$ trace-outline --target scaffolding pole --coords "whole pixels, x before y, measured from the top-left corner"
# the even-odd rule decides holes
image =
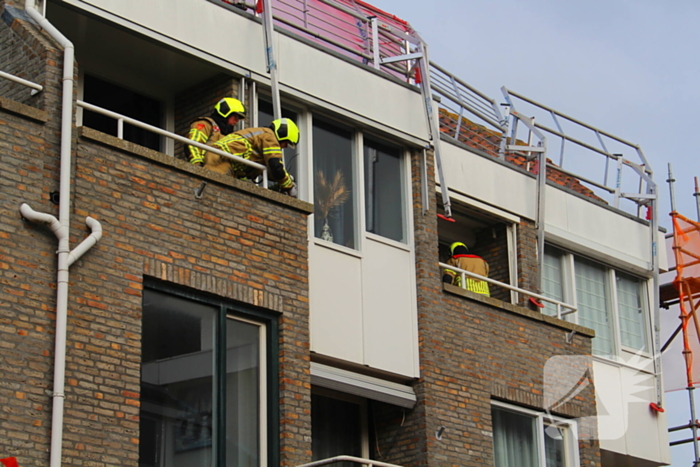
[[[694,454],[693,466],[696,467],[700,464],[700,447],[698,437],[698,425],[696,415],[695,401],[694,392],[695,388],[692,379],[691,370],[692,372],[692,351],[689,346],[686,326],[682,324],[684,319],[687,321],[689,317],[681,311],[682,328],[684,349],[683,353],[686,363],[686,367],[687,387],[691,419],[687,427],[691,429]],[[667,181],[669,185],[671,206],[671,216],[673,220],[677,214],[676,208],[674,184],[675,180],[673,177],[672,166],[669,162],[668,167],[668,177]],[[680,253],[677,250],[676,241],[675,222],[674,225],[674,255],[678,266]],[[695,195],[697,200],[698,193],[697,178],[695,178],[696,186]],[[683,303],[678,303],[682,311],[683,309]],[[698,213],[700,221],[700,207]],[[678,296],[682,300],[682,293]],[[686,439],[683,443],[690,441]],[[679,286],[683,287],[683,283]]]

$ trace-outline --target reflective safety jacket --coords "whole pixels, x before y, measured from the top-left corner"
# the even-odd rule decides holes
[[[202,143],[207,143],[211,144],[219,140],[224,136],[221,132],[220,128],[212,118],[202,117],[192,122],[189,132],[187,136],[190,140]],[[189,162],[193,164],[203,164],[205,156],[206,150],[193,146],[188,146],[188,154]]]
[[[489,273],[489,264],[479,256],[468,254],[461,254],[453,256],[448,259],[447,264],[454,266],[467,271],[487,277]],[[466,285],[462,285],[462,277],[461,273],[449,269],[445,269],[444,273],[452,277],[452,284],[466,289],[473,292],[490,296],[489,286],[487,282],[465,276],[466,281]]]
[[[243,158],[267,166],[269,178],[277,182],[282,190],[288,190],[294,187],[294,183],[284,167],[281,147],[273,131],[269,128],[262,127],[258,128],[248,128],[226,135],[211,145],[234,156]],[[208,151],[205,156],[205,167],[221,173],[230,174],[239,179],[255,179],[261,172],[253,168],[218,155]]]

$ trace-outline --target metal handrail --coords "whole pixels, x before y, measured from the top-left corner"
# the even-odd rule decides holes
[[[32,89],[31,95],[35,95],[39,92],[43,91],[43,86],[8,73],[0,71],[0,77],[4,78],[23,85]]]
[[[403,467],[398,465],[378,461],[369,459],[360,458],[352,456],[344,455],[334,457],[316,461],[298,466],[299,467],[315,467],[327,465],[339,462],[347,461],[365,465],[371,467]]]
[[[502,86],[503,94],[510,108],[510,117],[514,118],[512,125],[513,133],[510,137],[515,140],[518,121],[525,123],[526,118],[519,112],[515,111],[514,98],[531,106],[538,112],[542,112],[552,120],[557,128],[553,128],[532,120],[532,126],[542,133],[537,137],[541,139],[546,135],[558,138],[561,142],[559,153],[559,164],[557,169],[583,182],[588,183],[613,195],[612,205],[619,209],[622,198],[636,203],[638,209],[649,203],[648,197],[641,193],[635,194],[622,192],[622,176],[624,167],[631,168],[639,178],[641,192],[643,183],[647,182],[647,194],[652,188],[653,182],[651,178],[653,173],[640,146],[556,110]],[[566,171],[564,167],[565,143],[570,143],[585,150],[604,156],[605,160],[602,182],[595,182],[571,171]],[[597,143],[589,143],[563,130],[560,119],[569,123],[578,133],[590,135]],[[625,152],[633,152],[640,162],[633,162],[625,158],[623,154],[617,153],[606,146],[606,142],[620,145]],[[611,165],[614,172],[613,180],[609,182]]]
[[[117,135],[118,139],[123,139],[123,127],[124,123],[148,130],[155,133],[183,143],[188,145],[197,147],[235,161],[236,162],[261,170],[263,179],[262,184],[264,188],[268,187],[267,167],[263,165],[230,154],[203,143],[196,142],[184,137],[134,119],[112,111],[78,100],[77,105],[87,110],[91,111],[113,118],[117,119],[118,130]]]
[[[468,271],[459,268],[455,266],[440,262],[439,266],[445,269],[455,270],[461,274],[463,284],[466,284],[465,276],[484,281],[537,299],[541,301],[545,301],[556,305],[557,309],[557,318],[560,319],[564,316],[578,311],[576,306],[524,289],[505,283]],[[565,309],[569,311],[562,312],[562,309]]]

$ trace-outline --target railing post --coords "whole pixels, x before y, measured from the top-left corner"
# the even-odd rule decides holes
[[[369,18],[371,27],[372,37],[373,64],[375,69],[379,70],[381,65],[380,50],[377,17],[373,16]]]

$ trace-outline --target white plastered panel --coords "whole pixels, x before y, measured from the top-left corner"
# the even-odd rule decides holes
[[[362,332],[362,302],[361,259],[321,246],[311,244],[309,253],[310,297],[310,320],[311,350],[321,354],[357,363],[363,363]]]
[[[365,252],[363,263],[363,320],[365,364],[372,367],[411,377],[418,377],[417,323],[414,278],[414,271],[411,252],[368,239],[364,244]]]

